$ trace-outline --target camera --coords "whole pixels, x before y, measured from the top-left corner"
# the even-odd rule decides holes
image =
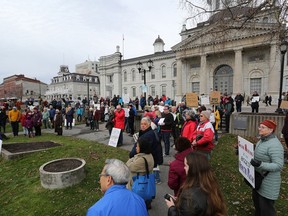
[[[169,194],[165,194],[164,197],[165,199],[170,201],[170,199],[171,197],[173,201],[174,200],[172,196]]]

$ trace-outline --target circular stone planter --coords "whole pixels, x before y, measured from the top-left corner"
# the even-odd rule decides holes
[[[44,164],[39,168],[40,174],[41,185],[45,188],[48,189],[60,189],[64,188],[80,183],[85,177],[85,172],[84,167],[86,163],[85,160],[78,158],[61,158],[63,159],[59,159],[48,162]]]

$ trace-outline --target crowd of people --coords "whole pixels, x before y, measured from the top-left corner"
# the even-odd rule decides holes
[[[225,130],[229,132],[230,115],[235,111],[240,112],[245,97],[238,93],[234,99],[228,95],[222,95],[220,105],[208,107],[200,106],[196,109],[187,107],[184,100],[177,105],[164,95],[160,98],[149,96],[147,100],[142,96],[125,104],[120,96],[114,96],[111,100],[102,98],[92,101],[85,99],[72,104],[67,100],[54,100],[49,103],[43,101],[37,107],[29,102],[22,111],[20,108],[22,104],[11,104],[7,107],[2,105],[0,112],[0,128],[5,133],[5,126],[8,119],[15,137],[19,135],[19,123],[21,123],[25,137],[41,136],[41,128],[54,129],[57,135],[63,135],[63,128],[72,129],[75,122],[83,123],[92,130],[99,131],[99,122],[104,122],[110,134],[113,128],[119,128],[120,132],[117,147],[123,146],[123,135],[125,131],[134,138],[135,143],[129,154],[129,160],[125,163],[116,159],[107,160],[99,176],[101,188],[104,196],[88,210],[87,215],[127,215],[126,208],[133,215],[148,215],[148,209],[152,208],[153,198],[144,200],[136,194],[131,191],[133,184],[132,177],[136,175],[145,175],[147,170],[155,175],[155,184],[161,184],[160,167],[163,163],[163,157],[170,156],[170,148],[174,146],[177,152],[174,160],[169,163],[168,185],[175,193],[166,197],[166,204],[168,208],[168,215],[227,215],[227,208],[221,191],[210,164],[211,154],[218,140],[218,131],[225,118]],[[255,156],[250,163],[259,172],[266,175],[259,190],[252,189],[252,195],[256,216],[275,215],[274,201],[278,199],[281,181],[281,171],[283,167],[283,147],[275,135],[276,122],[270,120],[264,120],[259,126],[260,141],[256,145]],[[259,96],[256,91],[251,98],[252,112],[258,112],[259,104]],[[139,132],[135,134],[135,117],[138,111],[142,110]],[[282,132],[288,148],[288,114],[287,114]]]

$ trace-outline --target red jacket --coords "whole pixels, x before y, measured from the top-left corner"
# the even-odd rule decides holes
[[[211,124],[208,119],[207,121],[202,123],[200,122],[196,130],[196,133],[194,133],[193,139],[196,139],[196,136],[202,136],[202,138],[197,141],[196,140],[196,144],[198,145],[194,146],[194,149],[202,151],[208,151],[210,152],[214,147],[213,141],[214,135],[214,129],[212,124]]]
[[[170,163],[170,165],[168,177],[168,186],[172,189],[174,190],[174,194],[176,197],[181,186],[186,179],[186,174],[184,168],[184,159],[186,156],[188,154],[193,151],[192,148],[189,148],[175,155],[175,160]]]
[[[195,136],[197,125],[196,121],[188,120],[187,122],[186,120],[182,128],[181,135],[182,137],[186,137],[192,144],[193,138],[194,134]]]
[[[117,128],[124,130],[125,126],[125,113],[124,109],[119,110],[121,111],[116,110],[114,113],[115,117],[114,118],[114,127]]]

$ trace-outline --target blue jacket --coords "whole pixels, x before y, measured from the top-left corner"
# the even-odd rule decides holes
[[[102,198],[96,203],[88,209],[86,216],[127,216],[127,215],[132,216],[148,216],[148,214],[144,200],[139,196],[135,193],[127,189],[126,190],[126,185],[113,185],[107,190]]]

